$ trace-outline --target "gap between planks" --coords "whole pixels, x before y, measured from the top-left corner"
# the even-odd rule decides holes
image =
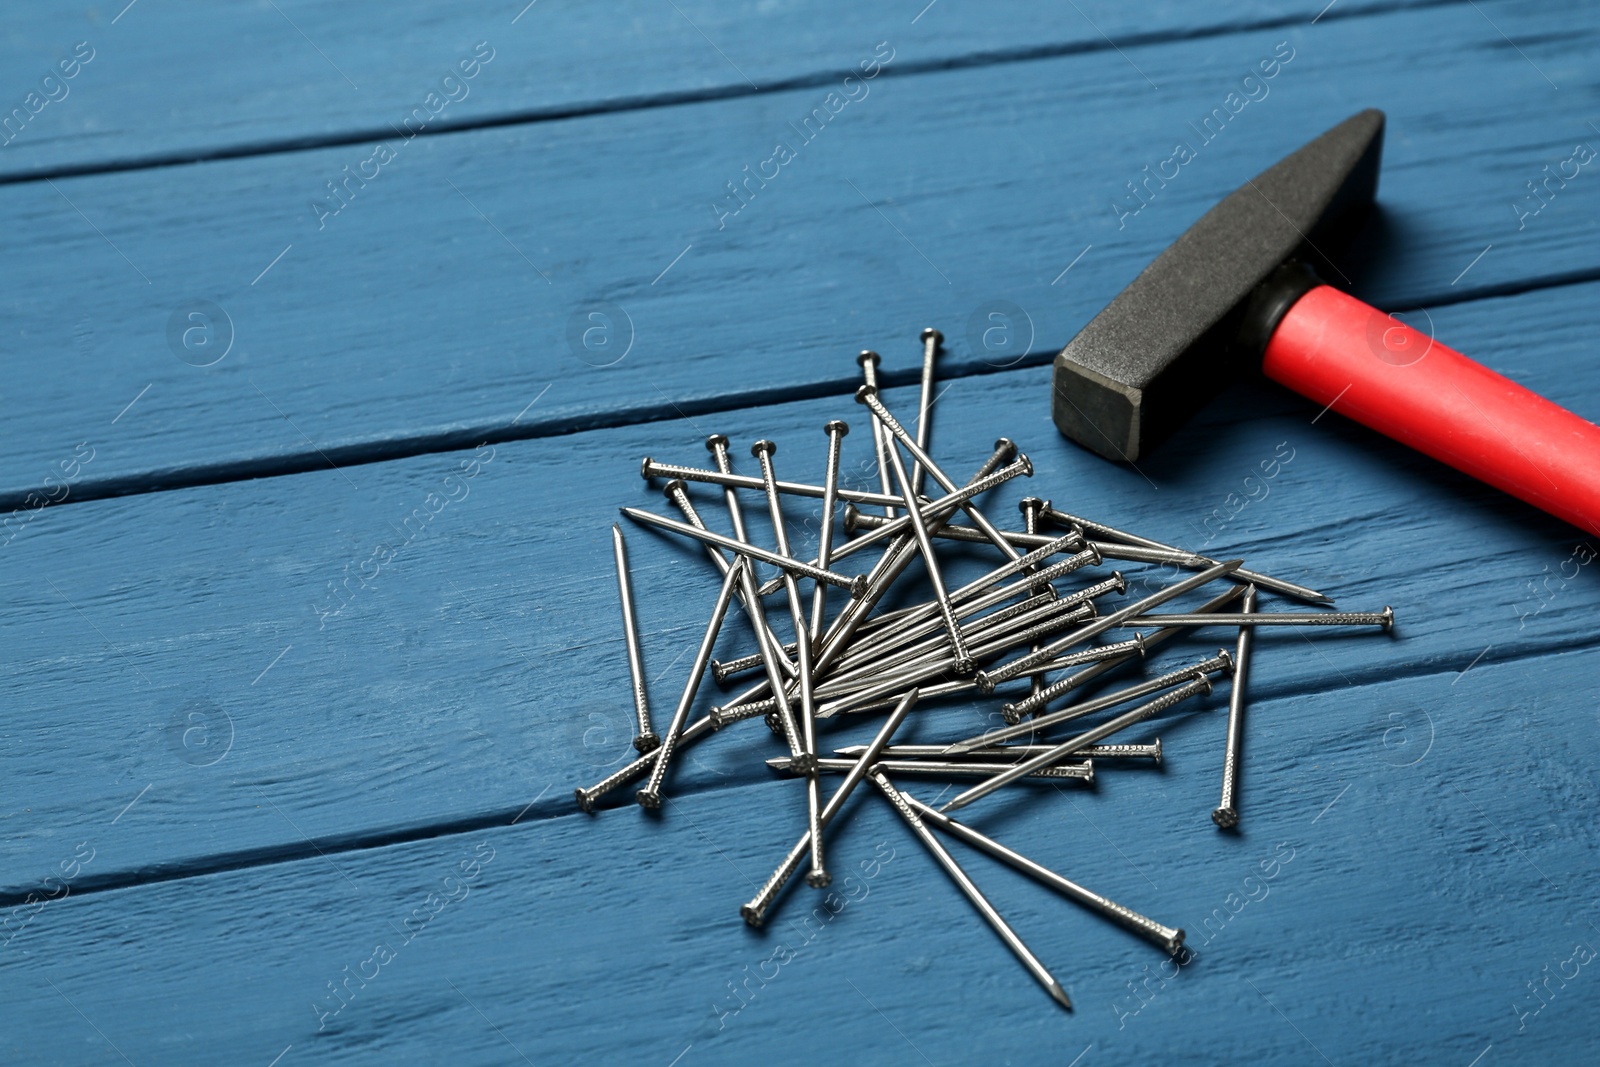
[[[206,464],[75,483],[71,496],[54,508],[97,500],[193,488],[375,464],[479,447],[705,416],[833,397],[849,397],[860,381],[852,375],[799,386],[789,385],[705,398],[700,401],[664,402],[577,418],[562,423],[519,423],[520,415],[509,423],[414,435],[212,464]],[[1470,289],[1446,290],[1437,296],[1408,302],[1406,309],[1436,308],[1600,282],[1600,267]],[[1050,364],[1057,350],[1032,352],[1004,368],[974,365],[939,376],[945,382],[1032,370]],[[918,367],[879,372],[884,389],[915,385],[921,380]],[[33,489],[0,494],[0,512],[22,507]]]
[[[480,832],[488,829],[538,825],[553,819],[595,819],[612,810],[627,811],[629,804],[620,804],[588,814],[575,810],[564,782],[546,786],[533,801],[527,804],[441,822],[312,839],[280,845],[213,854],[198,859],[164,863],[81,878],[73,884],[73,896],[95,894],[277,865],[304,862]],[[1455,666],[1395,672],[1376,666],[1353,677],[1343,674],[1345,690],[1382,686],[1398,681],[1455,675],[1457,680],[1466,673]],[[1495,659],[1493,666],[1503,667],[1542,657],[1600,649],[1600,640],[1585,641],[1574,639]],[[708,795],[726,790],[746,788],[773,779],[756,771],[749,778],[706,783],[680,792],[679,797]],[[1327,689],[1291,685],[1277,689],[1267,686],[1253,696],[1255,703],[1290,700]],[[0,893],[0,909],[15,907],[48,892],[39,884]],[[560,791],[552,800],[540,802],[554,788]]]

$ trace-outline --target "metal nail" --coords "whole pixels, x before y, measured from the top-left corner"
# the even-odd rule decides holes
[[[594,786],[574,789],[575,798],[581,811],[592,813],[598,800],[616,788],[643,775],[653,767],[662,749],[658,747],[613,772]],[[684,727],[678,742],[679,749],[713,732],[715,727],[709,714]]]
[[[739,576],[748,564],[741,560],[733,565],[723,581],[700,645],[690,669],[690,675],[667,731],[654,755],[655,761],[647,785],[636,794],[636,801],[645,809],[658,809],[661,802],[661,789],[670,759],[683,731],[689,709],[695,698]]]
[[[946,524],[931,535],[938,539],[987,544],[993,543],[990,537],[977,527],[954,524]],[[998,530],[997,534],[1015,549],[1024,551],[1036,548],[1048,543],[1050,536],[1046,534],[1028,534],[1022,531]],[[891,521],[882,517],[860,512],[859,508],[852,512],[846,508],[846,530],[864,530],[875,532]]]
[[[738,675],[763,666],[763,655],[758,652],[726,661],[711,660],[711,669],[714,677],[720,684]],[[795,653],[797,646],[793,643],[784,643],[779,645],[786,657]]]
[[[1240,626],[1234,656],[1235,664],[1231,683],[1221,795],[1218,807],[1211,813],[1212,820],[1219,828],[1228,829],[1236,827],[1239,820],[1237,804],[1237,784],[1244,709],[1244,688],[1252,644],[1253,628]],[[1244,615],[1255,612],[1257,596],[1256,586],[1251,585],[1246,590],[1241,608]]]
[[[1024,671],[1074,645],[1146,612],[1150,608],[1223,576],[1237,569],[1242,560],[1225,561],[1180,581],[1077,630],[1040,649],[991,671],[980,672],[976,677],[980,687],[988,691],[995,685]]]
[[[982,894],[956,861],[927,828],[905,797],[881,772],[870,772],[874,781],[940,865],[1026,968],[1060,1005],[1070,1010],[1071,1003],[1064,989],[1029,949]]]
[[[892,483],[886,453],[888,438],[883,429],[875,424],[871,427],[879,477],[884,495],[890,497],[896,496]],[[864,350],[857,356],[857,361],[862,370],[864,384],[876,389],[878,385],[877,371],[881,363],[879,354],[871,350]],[[883,505],[884,515],[891,518],[896,514],[895,508],[890,504]]]
[[[1092,615],[1092,605],[1070,602],[1042,594],[1029,600],[980,618],[962,627],[963,636],[974,659],[1002,654],[1019,644],[1057,632]],[[818,689],[825,696],[836,696],[848,690],[874,684],[888,676],[902,674],[913,666],[922,666],[936,662],[953,666],[953,661],[945,652],[946,645],[939,638],[931,638],[897,650],[870,648],[864,660],[842,661],[838,672]],[[1078,662],[1093,662],[1098,657],[1092,655]]]
[[[1094,910],[1153,942],[1170,954],[1178,953],[1186,934],[1182,929],[1165,926],[1085,888],[1021,855],[998,842],[906,794],[906,800],[918,814],[939,828],[1006,863],[1079,903]]]
[[[897,448],[891,441],[888,457],[901,487],[913,533],[923,557],[924,567],[949,638],[954,668],[958,674],[966,675],[976,669],[976,664],[968,650],[946,589],[925,521],[921,513],[920,503]]]
[[[857,677],[854,682],[862,688],[860,697],[875,699],[944,674],[954,669],[955,663],[949,654],[930,656],[899,665],[894,674],[886,677]],[[973,658],[979,660],[1002,653],[1012,647],[1082,621],[1093,614],[1093,605],[1057,605],[1050,607],[1063,609],[1061,613],[1017,631],[982,642],[970,650]],[[839,679],[830,679],[823,691],[826,696],[838,696],[840,690],[833,688]]]
[[[916,776],[956,778],[986,778],[994,773],[995,765],[981,761],[961,762],[926,760],[897,760],[880,758],[875,765],[887,773]],[[1025,777],[1033,779],[1073,779],[1092,785],[1096,779],[1092,759],[1079,762],[1063,763],[1033,771]],[[858,760],[843,758],[818,758],[817,771],[824,773],[843,773],[853,768]],[[775,757],[767,760],[768,766],[775,770],[793,772],[793,757]]]
[[[1043,509],[1049,506],[1047,501],[1035,496],[1023,497],[1018,505],[1024,521],[1025,532],[1030,535],[1038,535],[1040,514]],[[1032,676],[1031,693],[1036,696],[1046,684],[1042,673]],[[1040,646],[1036,643],[1030,647],[1030,652],[1037,652]],[[1142,643],[1140,649],[1142,654]]]
[[[743,579],[744,587],[752,618],[762,621],[756,632],[758,649],[762,653],[768,676],[768,685],[776,700],[778,729],[793,755],[799,756],[809,751],[804,744],[785,690],[785,675],[798,676],[798,664],[789,663],[775,635],[766,624],[763,604],[757,591],[754,566],[748,566]],[[734,487],[724,486],[725,505],[737,540],[747,544],[751,541],[744,520],[741,502]],[[732,468],[728,439],[722,434],[711,434],[705,442],[719,474],[732,475]],[[764,491],[767,480],[763,477],[761,484]]]
[[[756,665],[764,664],[769,650],[780,647],[766,620],[763,607],[758,596],[752,604],[749,586],[753,583],[752,575],[748,570],[736,592],[756,633],[758,647],[763,650],[756,653]],[[681,479],[672,479],[663,486],[663,494],[677,506],[691,525],[701,530],[708,529],[688,495],[686,483]],[[730,565],[727,559],[719,549],[709,544],[703,544],[705,551],[721,574],[725,575]],[[793,677],[796,668],[786,655],[776,655],[775,664],[786,676]],[[717,661],[712,661],[713,674],[720,684],[724,679],[717,669]],[[736,524],[736,530],[742,529],[742,525]]]
[[[1118,666],[1132,661],[1135,657],[1130,656],[1122,659],[1104,662],[1072,676],[1050,684],[1038,698],[1032,696],[1020,701],[1003,705],[1003,716],[1009,725],[1016,726],[1024,716],[1034,714],[1059,697],[1084,685]],[[1216,597],[1202,605],[1196,610],[1203,612],[1218,610],[1243,595],[1244,586],[1231,586]],[[1146,652],[1177,636],[1189,632],[1186,628],[1171,627],[1157,630],[1144,635]],[[1031,727],[1024,727],[1012,736],[1028,733]],[[1032,728],[1036,728],[1046,720],[1041,718]]]
[[[846,650],[861,625],[893,582],[918,554],[918,546],[912,536],[894,539],[867,576],[867,590],[852,597],[824,634],[814,668],[820,674],[828,670]],[[995,452],[985,462],[973,479],[984,477],[999,467],[1015,451],[1010,442],[1003,438],[996,443]],[[941,520],[927,525],[931,534],[942,524]]]
[[[1093,550],[1085,550],[1035,572],[1029,579],[1003,586],[988,582],[989,575],[951,593],[953,602],[961,605],[964,610],[970,607],[979,610],[1018,596],[1030,596],[1042,588],[1048,588],[1056,578],[1063,577],[1086,565],[1098,565],[1102,560]],[[859,630],[862,635],[879,633],[884,630],[913,624],[932,616],[937,610],[930,600],[923,604],[913,605],[869,619]],[[1002,569],[1014,573],[1014,568],[1007,567]]]
[[[1386,607],[1382,612],[1362,612],[1215,614],[1155,614],[1139,619],[1136,625],[1158,627],[1198,627],[1214,625],[1251,628],[1270,625],[1377,626],[1385,630],[1393,628],[1393,607]]]
[[[1193,677],[1195,673],[1217,674],[1231,672],[1233,664],[1231,653],[1219,649],[1217,656],[1167,673],[1110,694],[1039,717],[1031,721],[1009,726],[957,742],[948,747],[945,754],[951,756],[962,754],[975,748],[1002,743],[1016,737],[1032,735],[1036,732],[1136,698],[1180,684]],[[1117,661],[1106,661],[1089,670],[1116,665]],[[1146,637],[1146,648],[1151,645],[1153,638]]]
[[[643,754],[659,747],[660,737],[653,731],[648,704],[648,698],[637,629],[626,548],[619,523],[612,525],[612,536],[623,622],[626,654],[628,661],[632,694],[637,720],[637,734],[633,742],[635,749]]]
[[[1091,760],[1148,760],[1159,765],[1162,761],[1162,746],[1159,738],[1148,744],[1089,745],[1074,754],[1080,758]],[[1025,744],[982,747],[963,753],[969,759],[1005,759],[1026,758],[1038,755],[1054,747],[1048,744]],[[936,744],[906,744],[886,746],[878,757],[885,760],[941,759],[949,746]],[[866,748],[861,745],[833,749],[835,756],[850,759],[858,758]]]
[[[1195,555],[1176,547],[1142,537],[1052,508],[1044,511],[1044,518],[1051,523],[1075,526],[1090,535],[1152,549],[1159,549],[1185,556]],[[1240,569],[1234,572],[1235,580],[1256,585],[1303,601],[1331,605],[1332,599],[1312,589],[1251,571]],[[1198,565],[1209,566],[1217,561],[1198,556]]]
[[[842,441],[849,431],[848,424],[840,420],[831,420],[822,428],[829,438],[824,481],[824,489],[817,566],[827,569],[833,564],[833,528],[837,501],[838,479]],[[809,634],[814,649],[820,639],[822,622],[825,614],[826,586],[822,583],[814,583]]]
[[[856,391],[856,399],[871,410],[879,424],[890,432],[922,466],[930,476],[948,492],[956,492],[958,488],[907,432],[882,403],[876,388],[864,385]],[[974,523],[1006,557],[1014,559],[1021,554],[1001,536],[970,500],[961,505]]]
[[[928,448],[931,423],[931,409],[934,398],[933,393],[936,355],[944,337],[939,330],[930,327],[922,329],[920,337],[924,347],[916,438],[917,445],[925,452]],[[923,472],[920,462],[914,462],[912,470],[912,493],[921,495],[923,482]]]
[[[762,491],[763,487],[758,477],[683,465],[661,463],[647,456],[641,463],[641,475],[645,480],[678,478],[688,481],[728,488]],[[899,495],[851,489],[839,487],[837,498],[862,505],[880,507],[887,501],[895,502],[901,499]],[[825,493],[825,486],[799,482],[779,481],[778,488],[781,494],[820,499]],[[719,438],[723,435],[711,435]]]
[[[623,514],[640,523],[683,534],[697,540],[724,548],[741,556],[746,556],[771,564],[796,575],[822,581],[850,590],[853,595],[865,591],[867,580],[865,575],[848,576],[820,569],[800,560],[706,530],[700,530],[689,524],[669,519],[637,508],[625,507],[620,509]]]
[[[931,525],[933,520],[947,518],[963,503],[1018,476],[1030,477],[1034,469],[1027,455],[1019,455],[1014,462],[969,483],[958,491],[921,505],[919,509],[925,521]],[[867,535],[854,539],[839,549],[832,558],[838,559],[893,536],[911,532],[909,514],[890,519],[876,516],[863,516],[856,505],[848,503],[845,512],[845,529],[850,532],[864,525],[862,519],[871,520],[871,529]],[[1046,543],[1053,538],[1040,538],[1040,544]]]
[[[1143,656],[1146,649],[1146,643],[1142,634],[1136,633],[1133,639],[1062,655],[1015,674],[1014,678],[1029,677],[1036,681],[1042,680],[1044,675],[1063,669],[1088,663],[1097,663],[1114,659],[1119,660],[1126,656]],[[1029,695],[1036,695],[1041,689]]]
[[[933,652],[943,645],[942,639],[935,635],[942,625],[940,619],[925,619],[903,627],[876,631],[868,637],[862,637],[838,663],[838,674],[847,674],[866,664],[880,669],[887,667],[886,657],[899,657],[910,651]],[[1018,617],[1028,615],[1061,600],[1052,588],[993,612],[975,618],[982,610],[977,599],[965,602],[955,608],[957,617],[963,620],[963,635],[970,640]]]
[[[803,749],[795,757],[798,768],[810,778],[807,784],[808,816],[811,835],[811,869],[807,875],[808,884],[821,889],[831,883],[831,875],[827,872],[824,860],[824,848],[819,819],[822,803],[815,772],[816,761],[814,683],[812,664],[813,649],[796,582],[792,575],[785,575],[785,588],[790,607],[797,648],[798,687],[801,704],[799,718]],[[758,458],[778,550],[785,555],[790,555],[785,518],[777,490],[773,459],[778,446],[770,440],[759,440],[751,446],[752,455]]]
[[[820,825],[825,829],[868,771],[878,752],[884,748],[919,698],[919,693],[914,690],[905,695],[866,748],[862,758],[856,761],[857,769],[848,774],[831,796],[819,815]],[[741,907],[740,912],[747,924],[757,927],[763,925],[767,913],[778,894],[810,850],[810,833],[808,829],[751,901]]]
[[[1049,765],[1079,749],[1147,719],[1191,696],[1211,693],[1212,685],[1207,675],[1200,674],[1187,684],[1166,693],[1144,705],[1135,708],[1019,764],[1013,766],[964,792],[945,804],[940,810],[947,811],[961,808],[1040,767]]]

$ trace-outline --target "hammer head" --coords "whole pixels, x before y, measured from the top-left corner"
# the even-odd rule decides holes
[[[1287,307],[1267,294],[1285,289],[1261,284],[1288,262],[1325,265],[1349,244],[1375,197],[1384,125],[1384,113],[1370,109],[1357,114],[1308,143],[1222,200],[1163,252],[1059,353],[1054,362],[1052,415],[1063,435],[1112,460],[1136,461],[1236,376],[1259,362],[1266,340]]]

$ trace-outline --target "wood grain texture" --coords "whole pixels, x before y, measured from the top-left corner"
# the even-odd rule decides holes
[[[1374,103],[1391,114],[1380,214],[1355,255],[1355,288],[1467,353],[1592,420],[1600,417],[1589,310],[1599,296],[1590,167],[1531,202],[1524,186],[1596,138],[1592,5],[1337,4],[1322,17],[1283,5],[937,5],[892,13],[805,5],[537,4],[432,9],[289,3],[214,8],[143,0],[136,5],[9,12],[0,46],[18,93],[77,39],[93,39],[97,59],[1,153],[6,337],[0,460],[0,783],[0,1060],[33,1063],[394,1063],[1103,1062],[1584,1063],[1600,1016],[1593,997],[1600,649],[1593,544],[1562,524],[1262,382],[1236,385],[1137,470],[1109,465],[1064,442],[1049,422],[1044,360],[1209,203],[1318,129]],[[632,717],[607,528],[621,503],[670,510],[636,475],[641,455],[701,464],[706,432],[731,433],[742,469],[750,440],[774,437],[780,477],[819,477],[828,417],[850,419],[845,479],[875,486],[851,355],[870,344],[904,386],[928,323],[948,334],[933,452],[961,477],[1005,434],[1022,442],[1037,471],[987,502],[1006,521],[1022,494],[1323,588],[1346,609],[1395,607],[1395,635],[1261,632],[1250,685],[1240,834],[1215,831],[1227,689],[1125,739],[1163,738],[1166,769],[1101,766],[1099,787],[1015,788],[971,807],[968,821],[1098,891],[1187,931],[1196,958],[1174,977],[1151,947],[956,845],[958,857],[1070,991],[1078,1010],[1065,1016],[1028,979],[875,795],[855,797],[833,840],[834,896],[792,886],[776,924],[757,934],[736,911],[805,825],[803,790],[761,766],[784,746],[750,721],[684,752],[659,819],[626,805],[580,816],[569,793],[629,757]],[[670,712],[716,585],[698,548],[628,528],[656,720]],[[448,121],[481,128],[415,140],[320,231],[307,201],[371,150],[360,135],[486,38],[500,50]],[[719,231],[709,201],[880,39],[897,47],[892,68]],[[1284,39],[1296,58],[1122,228],[1111,202]],[[168,347],[169,320],[203,300],[225,308],[237,337],[216,366],[188,367]],[[632,321],[628,357],[568,345],[569,322],[608,305]],[[970,735],[999,707],[996,699],[919,710],[909,741]],[[1232,644],[1226,631],[1200,631],[1144,665],[1150,674]],[[1031,342],[983,348],[992,310],[1031,321]],[[12,510],[48,474],[72,505]],[[876,719],[825,726],[825,745],[864,741]],[[791,539],[815,544],[814,509],[795,503]],[[38,168],[108,172],[44,183],[13,180]],[[951,560],[956,577],[989,564],[981,545]],[[177,168],[159,157],[185,154],[240,158]],[[726,530],[719,499],[700,487],[703,513]]]
[[[986,5],[982,15],[950,7],[891,13],[826,2],[728,6],[687,0],[673,4],[636,0],[604,5],[476,0],[449,4],[351,2],[331,6],[298,0],[226,5],[189,0],[156,3],[121,0],[105,9],[69,4],[34,4],[13,13],[0,37],[0,64],[10,72],[6,112],[38,94],[26,118],[0,134],[0,181],[280,151],[384,136],[482,41],[496,54],[485,75],[430,121],[429,132],[606,112],[830,82],[834,72],[856,68],[860,51],[887,37],[916,51],[922,68],[1116,48],[1166,40],[1305,20],[1300,7],[1271,0],[1234,0],[1199,11],[1171,0],[1130,6],[1090,0],[1064,13],[1010,0]],[[1344,3],[1329,14],[1330,21],[1383,10],[1432,4]],[[80,42],[88,43],[88,66],[56,68]],[[56,83],[37,84],[53,70]]]
[[[1158,951],[957,844],[957,858],[1069,990],[1076,1011],[1066,1015],[1036,988],[875,794],[854,797],[832,851],[840,876],[830,897],[797,885],[767,931],[745,929],[735,909],[798,834],[796,783],[721,785],[669,803],[663,816],[550,814],[447,838],[53,902],[3,950],[9,1015],[0,1048],[35,1063],[87,1063],[134,1062],[265,1062],[289,1048],[283,1062],[580,1062],[739,1063],[807,1055],[864,1062],[1071,1062],[1230,1062],[1469,1062],[1492,1044],[1496,1063],[1559,1063],[1587,1045],[1596,1022],[1590,962],[1538,1001],[1527,990],[1599,939],[1582,885],[1595,872],[1593,708],[1575,716],[1561,690],[1591,690],[1599,653],[1592,651],[1476,667],[1456,685],[1445,672],[1253,703],[1241,834],[1212,828],[1224,700],[1156,728],[1172,756],[1167,771],[1104,770],[1098,790],[1008,794],[969,821],[1089,886],[1186,930],[1194,959],[1174,975]],[[97,847],[158,813],[136,808],[117,826],[88,833]],[[1404,709],[1406,733],[1382,716],[1382,709]],[[1262,655],[1268,676],[1290,658]],[[938,788],[908,783],[914,794],[931,800]]]
[[[950,376],[1046,357],[1212,201],[1307,137],[1367,103],[1388,107],[1392,119],[1379,225],[1371,231],[1357,290],[1384,305],[1405,307],[1594,271],[1594,187],[1577,178],[1519,232],[1511,200],[1586,131],[1587,93],[1576,73],[1589,45],[1559,9],[1523,15],[1540,69],[1570,85],[1559,93],[1469,5],[1143,46],[1128,54],[1160,77],[1155,91],[1115,51],[877,80],[720,230],[712,203],[827,97],[821,88],[414,140],[321,229],[308,203],[368,151],[342,148],[9,188],[12,245],[51,253],[6,258],[4,311],[13,323],[0,503],[14,508],[85,441],[97,450],[68,499],[279,472],[700,412],[830,390],[851,377],[843,357],[866,345],[884,352],[891,377],[911,374],[921,326],[945,324]],[[1119,220],[1112,203],[1204,115],[1283,40],[1297,57],[1135,217]],[[216,365],[199,369],[177,358],[168,334],[208,300],[229,316],[232,347]],[[613,315],[610,348],[581,344],[594,312]],[[1011,315],[1009,333],[986,316]]]
[[[105,845],[86,883],[113,885],[421,836],[569,808],[571,787],[597,779],[628,751],[630,711],[607,533],[618,503],[669,506],[637,477],[641,454],[700,460],[705,432],[778,440],[780,475],[819,476],[828,417],[859,419],[859,407],[842,397],[499,446],[469,479],[458,454],[47,509],[8,548],[5,595],[13,609],[0,623],[5,675],[31,695],[7,723],[6,900],[37,887],[81,828],[102,824],[143,790],[147,823]],[[1362,430],[1266,386],[1232,391],[1139,471],[1108,465],[1062,440],[1048,421],[1045,367],[954,381],[938,406],[937,450],[956,470],[976,467],[1002,431],[1025,446],[1037,474],[991,499],[1002,520],[1026,492],[1191,548],[1242,554],[1252,566],[1324,589],[1348,609],[1396,607],[1399,636],[1263,633],[1257,641],[1298,670],[1262,685],[1262,697],[1285,697],[1402,675],[1462,670],[1475,660],[1527,657],[1593,642],[1581,623],[1598,604],[1591,570],[1571,561],[1574,536],[1557,522]],[[629,529],[646,658],[659,720],[668,715],[715,589],[699,548]],[[1437,315],[1441,326],[1492,349],[1583,293],[1554,290],[1455,307]],[[1592,379],[1575,372],[1587,333],[1576,324],[1505,370],[1594,416]],[[766,776],[740,746],[761,742],[750,735],[691,749],[672,781],[673,794]],[[1202,631],[1151,662],[1156,671],[1209,654],[1229,636]],[[848,437],[847,478],[873,481],[866,435]],[[1231,515],[1238,499],[1278,460],[1263,497]],[[792,511],[796,545],[815,544],[808,510]],[[725,634],[719,657],[749,651],[746,638]],[[891,390],[891,404],[908,411],[913,390]],[[704,511],[715,520],[721,503],[704,493]]]

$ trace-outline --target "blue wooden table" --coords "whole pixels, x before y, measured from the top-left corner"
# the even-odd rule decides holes
[[[1052,353],[1211,203],[1303,141],[1364,106],[1389,114],[1378,209],[1354,252],[1356,293],[1590,419],[1600,419],[1593,313],[1600,295],[1600,98],[1595,5],[1480,2],[960,3],[719,5],[699,0],[422,4],[117,0],[9,11],[0,35],[0,210],[5,220],[0,538],[1,1050],[11,1063],[314,1063],[1181,1062],[1588,1063],[1597,1043],[1599,604],[1593,540],[1270,385],[1236,385],[1137,470],[1100,461],[1055,433],[1047,396]],[[1392,637],[1278,630],[1258,636],[1239,833],[1213,828],[1226,690],[1160,722],[1165,769],[1104,771],[1096,790],[1012,790],[971,819],[1073,879],[1190,934],[1185,966],[987,860],[967,866],[1071,993],[1070,1015],[1035,988],[878,796],[858,796],[831,844],[840,877],[830,895],[797,886],[766,930],[746,929],[736,910],[803,829],[803,786],[766,771],[775,742],[756,722],[684,751],[659,819],[626,804],[584,816],[571,796],[631,756],[632,719],[608,538],[618,505],[666,506],[637,473],[641,456],[701,465],[706,434],[778,440],[781,475],[820,479],[826,419],[865,420],[851,399],[859,348],[882,351],[890,407],[913,409],[923,326],[945,330],[933,451],[965,473],[1005,434],[1024,445],[1036,473],[989,500],[1007,518],[1028,491],[1076,512],[1307,582],[1352,609],[1395,606]],[[660,717],[678,691],[715,585],[697,549],[629,529],[646,656]],[[975,733],[999,702],[951,702],[914,719],[914,740]],[[866,433],[846,439],[846,482],[873,482]],[[1151,659],[1152,672],[1215,649],[1212,635]],[[865,741],[877,724],[866,719],[824,731],[828,744]],[[1176,178],[1145,181],[1182,143],[1191,149]],[[717,654],[749,650],[731,628]]]

